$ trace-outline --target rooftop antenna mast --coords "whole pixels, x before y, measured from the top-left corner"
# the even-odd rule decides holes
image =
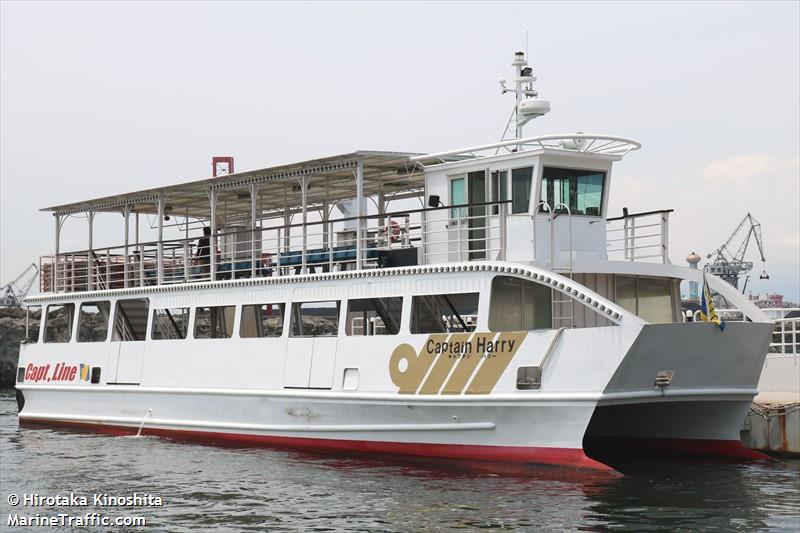
[[[516,51],[512,65],[515,69],[514,85],[513,89],[507,87],[507,81],[505,77],[498,79],[502,89],[501,94],[515,93],[515,106],[507,122],[501,141],[509,140],[509,135],[513,133],[515,139],[522,139],[522,127],[532,119],[542,116],[550,111],[550,105],[549,101],[538,99],[538,92],[532,87],[537,78],[533,73],[533,68],[527,65],[526,52]],[[526,49],[527,47],[527,32],[526,34]],[[512,132],[512,122],[514,127]]]

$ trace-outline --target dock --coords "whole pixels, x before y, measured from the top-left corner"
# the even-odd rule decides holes
[[[789,346],[795,349],[794,353],[770,353],[767,357],[759,384],[760,393],[756,396],[746,417],[741,435],[743,444],[752,449],[774,454],[800,455],[800,353],[796,352],[797,345],[793,342]]]

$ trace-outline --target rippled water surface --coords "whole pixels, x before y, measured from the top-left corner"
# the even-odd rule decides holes
[[[790,460],[782,463],[726,464],[627,460],[614,465],[626,474],[622,477],[589,477],[555,469],[543,469],[516,476],[465,470],[460,466],[375,458],[332,457],[266,449],[237,449],[177,443],[152,437],[119,437],[49,429],[19,428],[13,393],[0,393],[0,470],[2,531],[6,531],[9,512],[48,515],[99,511],[107,515],[138,515],[147,518],[147,527],[132,527],[125,531],[460,531],[611,530],[646,531],[800,531],[800,460]],[[34,508],[11,507],[7,501],[10,494],[47,496],[72,493],[77,495],[146,493],[162,497],[163,507],[118,508],[114,507],[72,509],[65,506]],[[104,531],[109,528],[87,527],[76,531]],[[65,529],[44,527],[25,530],[60,531]]]

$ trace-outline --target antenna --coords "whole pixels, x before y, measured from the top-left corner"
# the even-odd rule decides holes
[[[529,51],[528,30],[526,30],[525,33],[525,54],[526,58],[530,57],[529,55]]]
[[[515,106],[505,128],[501,141],[505,141],[511,133],[511,123],[515,120],[515,127],[513,132],[514,138],[518,139],[522,138],[522,127],[531,120],[544,115],[550,111],[550,102],[538,98],[538,93],[533,87],[533,83],[538,80],[533,74],[533,69],[528,65],[525,52],[516,51],[511,65],[515,68],[514,89],[510,89],[506,85],[507,80],[502,76],[499,80],[502,89],[501,94],[515,93]],[[526,32],[526,50],[527,48],[527,30]]]

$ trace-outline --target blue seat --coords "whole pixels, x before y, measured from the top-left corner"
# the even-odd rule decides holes
[[[302,251],[290,251],[288,252],[282,252],[279,257],[281,266],[288,266],[300,264],[302,263]]]
[[[329,251],[326,249],[318,249],[316,250],[312,250],[308,252],[308,263],[326,263],[329,261],[330,255]]]

